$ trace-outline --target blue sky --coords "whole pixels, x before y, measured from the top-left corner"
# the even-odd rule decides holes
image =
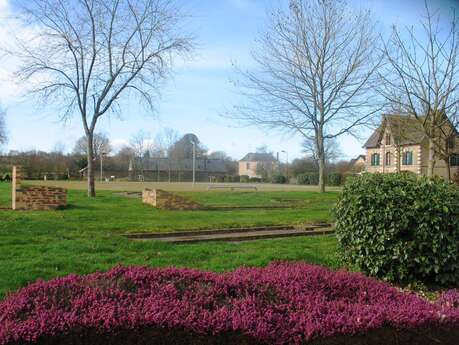
[[[131,136],[142,129],[154,135],[163,128],[173,128],[182,134],[194,132],[211,151],[223,150],[234,158],[239,159],[248,152],[266,144],[273,152],[287,150],[292,158],[301,156],[301,137],[287,136],[274,132],[265,132],[252,128],[235,126],[219,115],[238,101],[238,97],[229,80],[235,77],[231,62],[249,68],[253,63],[250,57],[250,50],[256,37],[266,26],[267,12],[270,8],[287,4],[285,0],[187,0],[185,7],[193,16],[189,24],[196,35],[199,48],[193,61],[186,63],[178,63],[173,77],[163,89],[162,97],[158,104],[157,115],[153,116],[133,102],[126,102],[121,119],[115,118],[106,119],[99,123],[98,130],[106,133],[117,147],[128,141]],[[7,120],[9,142],[3,151],[14,149],[24,150],[35,149],[50,150],[59,145],[70,151],[74,143],[83,133],[78,116],[65,124],[58,122],[58,117],[51,105],[45,109],[36,107],[35,102],[18,96],[21,92],[9,81],[8,66],[15,62],[5,61],[0,64],[0,103],[8,109]],[[391,23],[415,25],[423,11],[424,0],[352,0],[351,5],[371,8],[382,29],[387,30]],[[361,148],[363,142],[350,137],[342,137],[339,141],[345,158],[351,158],[363,152]],[[452,0],[432,0],[428,2],[446,13],[453,7],[459,8],[459,2]],[[0,0],[0,18],[10,12],[9,0]],[[0,41],[5,34],[0,19]],[[368,131],[363,131],[362,136],[368,135]]]

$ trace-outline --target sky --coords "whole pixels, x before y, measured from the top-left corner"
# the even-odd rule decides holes
[[[192,61],[176,63],[172,77],[163,88],[161,97],[156,104],[158,110],[154,114],[132,102],[125,102],[120,118],[106,118],[99,123],[97,130],[108,135],[115,149],[119,148],[141,129],[153,136],[164,128],[173,128],[182,134],[194,133],[210,151],[224,151],[235,159],[241,159],[246,153],[255,151],[257,147],[266,145],[273,152],[287,151],[291,159],[302,156],[301,136],[287,135],[274,131],[269,132],[236,124],[224,118],[225,111],[241,101],[230,80],[236,78],[232,62],[247,69],[254,65],[250,53],[255,40],[267,25],[267,14],[269,9],[285,5],[287,0],[187,0],[185,7],[190,14],[189,27],[196,36],[198,48]],[[78,115],[64,123],[60,122],[57,111],[52,104],[38,108],[36,100],[21,95],[21,87],[12,82],[11,75],[16,62],[9,57],[0,61],[0,103],[7,111],[6,123],[8,130],[9,142],[1,150],[51,150],[57,147],[62,148],[67,152],[71,151],[76,140],[84,134]],[[424,0],[349,0],[350,6],[371,8],[383,33],[388,31],[391,24],[416,25],[423,12]],[[363,152],[362,146],[365,138],[371,134],[369,129],[361,129],[359,139],[344,135],[338,140],[344,159],[354,158]],[[6,18],[14,13],[10,0],[0,0],[0,44],[7,42],[12,25],[15,30],[24,30],[13,25]],[[429,3],[447,13],[453,8],[459,8],[459,0],[430,0]]]

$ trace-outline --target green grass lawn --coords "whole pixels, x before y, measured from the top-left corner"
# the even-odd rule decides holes
[[[200,211],[162,211],[142,204],[140,200],[117,195],[111,191],[100,191],[96,199],[88,199],[82,190],[69,190],[69,206],[66,210],[31,212],[0,210],[0,299],[7,293],[39,278],[47,279],[72,273],[82,274],[107,269],[117,264],[134,265],[194,267],[202,269],[219,271],[230,270],[242,265],[264,265],[273,260],[302,260],[334,267],[338,266],[336,256],[336,239],[332,236],[275,240],[265,240],[242,243],[208,243],[188,245],[173,245],[150,241],[141,242],[131,241],[119,235],[126,232],[187,230],[258,225],[301,223],[332,219],[331,210],[336,200],[337,192],[331,192],[323,195],[309,191],[241,192],[216,192],[184,193],[188,196],[206,205],[241,206],[292,204],[294,208],[282,209],[271,209]],[[11,190],[9,184],[0,183],[0,207],[9,207]]]

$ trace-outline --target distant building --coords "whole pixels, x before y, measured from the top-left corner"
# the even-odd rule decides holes
[[[372,172],[389,173],[403,171],[409,171],[421,175],[426,175],[429,161],[429,139],[425,134],[422,125],[419,120],[411,116],[403,115],[384,115],[383,119],[380,125],[374,132],[367,141],[364,146],[366,150],[366,172]],[[445,139],[445,144],[453,154],[450,158],[451,176],[459,171],[459,134],[455,131],[453,126],[452,134],[449,138]],[[435,165],[434,174],[443,177],[447,177],[447,166],[443,160],[438,159]],[[446,126],[452,126],[449,122]]]
[[[246,175],[250,177],[256,177],[261,178],[263,173],[269,175],[271,175],[274,170],[278,168],[278,162],[274,156],[270,153],[247,153],[239,162],[239,176]]]
[[[366,156],[362,154],[355,158],[350,160],[349,167],[351,171],[361,171],[365,170],[366,160]]]

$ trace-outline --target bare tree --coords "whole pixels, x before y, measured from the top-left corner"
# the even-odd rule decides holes
[[[109,138],[105,134],[101,133],[94,133],[93,138],[93,160],[101,159],[100,158],[103,153],[107,155],[111,153],[112,149]],[[75,144],[73,151],[74,154],[86,155],[88,151],[88,142],[85,136],[79,138]]]
[[[170,155],[170,151],[172,148],[178,141],[180,137],[179,133],[173,129],[169,128],[165,128],[155,136],[155,142],[158,147],[163,151],[163,155],[167,157],[171,156]]]
[[[457,136],[457,129],[459,122],[459,44],[458,18],[454,12],[449,22],[442,20],[438,11],[431,11],[425,2],[425,15],[421,23],[421,29],[416,31],[413,27],[402,30],[394,25],[392,34],[389,40],[384,46],[384,52],[387,58],[387,68],[383,69],[380,74],[382,82],[381,92],[390,104],[395,108],[415,117],[420,123],[429,142],[429,154],[428,175],[432,177],[437,159],[441,159],[445,161],[450,176],[449,162],[451,153],[449,141]]]
[[[93,145],[94,135],[98,121],[104,115],[120,111],[122,96],[136,96],[153,110],[155,96],[159,94],[161,82],[169,75],[173,59],[179,56],[187,56],[192,49],[193,38],[180,32],[184,16],[174,0],[19,0],[23,23],[33,27],[34,36],[26,41],[18,38],[17,45],[9,51],[23,61],[17,75],[20,80],[31,85],[30,91],[49,103],[53,103],[62,107],[61,119],[65,119],[76,113],[80,115],[88,143],[88,196],[95,196],[94,173],[93,160],[94,156]]]
[[[333,138],[324,140],[324,154],[325,162],[327,163],[339,160],[343,155],[338,142],[335,137]],[[317,148],[315,142],[309,139],[305,139],[302,144],[303,152],[313,159],[317,164],[319,160],[319,156],[316,150]]]
[[[206,155],[208,150],[200,141],[198,137],[194,134],[188,133],[178,140],[171,148],[169,154],[173,159],[181,160],[193,157],[193,142],[195,145],[195,149],[196,157],[201,157]]]
[[[142,130],[141,130],[131,137],[130,142],[130,147],[134,155],[137,160],[137,164],[140,171],[141,175],[144,175],[144,161],[147,155],[148,157],[153,149],[154,143],[150,134]]]
[[[173,159],[172,150],[175,145],[178,141],[180,136],[178,132],[173,129],[169,128],[164,128],[161,132],[157,134],[155,138],[155,142],[159,148],[163,153],[163,155],[167,157],[168,169],[168,182],[171,183],[171,171],[172,169],[171,164]]]
[[[6,143],[7,142],[7,138],[5,122],[6,111],[0,107],[0,145],[2,145]]]
[[[372,91],[373,81],[382,59],[377,55],[375,31],[368,11],[351,11],[343,0],[290,0],[288,11],[279,10],[273,14],[270,28],[260,39],[256,48],[252,54],[259,68],[252,71],[243,71],[239,68],[241,80],[235,84],[242,89],[242,94],[248,100],[244,105],[236,106],[235,115],[229,115],[249,124],[300,135],[304,138],[313,141],[315,145],[320,169],[319,188],[321,192],[325,191],[324,171],[326,162],[324,142],[349,132],[366,123],[379,109],[377,101],[378,95]]]

